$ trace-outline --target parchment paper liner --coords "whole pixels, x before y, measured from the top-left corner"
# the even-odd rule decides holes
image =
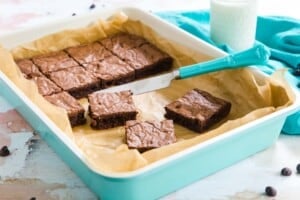
[[[169,88],[133,97],[139,111],[138,119],[145,120],[164,120],[164,106],[171,101],[181,96],[186,92],[196,87],[207,91],[232,103],[232,108],[228,117],[204,133],[198,134],[175,124],[175,130],[178,141],[174,144],[145,152],[141,154],[135,150],[129,150],[124,143],[124,126],[101,131],[91,130],[89,124],[71,129],[65,111],[50,104],[39,95],[35,84],[24,78],[13,60],[31,57],[37,55],[99,40],[117,32],[127,32],[143,36],[158,47],[171,55],[175,60],[174,67],[182,66],[211,59],[206,55],[197,53],[158,35],[150,28],[137,21],[132,21],[123,13],[118,13],[107,21],[100,20],[89,26],[80,29],[64,31],[50,35],[13,49],[9,52],[3,48],[0,49],[1,69],[28,97],[56,123],[58,127],[76,143],[83,152],[90,164],[98,170],[104,172],[125,172],[135,170],[189,147],[202,142],[248,122],[269,114],[292,104],[294,97],[283,77],[283,72],[280,72],[275,76],[262,80],[258,78],[248,69],[227,70],[178,81],[174,81]],[[81,103],[87,108],[87,99],[81,99]]]

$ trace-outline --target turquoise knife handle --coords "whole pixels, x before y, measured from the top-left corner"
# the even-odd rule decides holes
[[[261,65],[266,64],[269,59],[270,55],[270,52],[268,48],[261,44],[257,45],[244,51],[239,52],[227,55],[227,56],[219,58],[206,62],[196,64],[179,68],[179,76],[178,78],[182,79],[192,77],[194,76],[226,69],[231,69],[244,66],[253,65]]]

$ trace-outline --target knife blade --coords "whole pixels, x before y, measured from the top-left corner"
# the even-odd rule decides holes
[[[262,65],[266,64],[270,56],[270,52],[268,48],[261,44],[257,45],[244,51],[239,52],[227,55],[223,57],[200,63],[179,68],[179,69],[157,76],[143,79],[128,83],[117,86],[112,87],[98,91],[102,93],[105,92],[116,92],[128,90],[131,90],[133,94],[140,94],[164,88],[168,87],[173,79],[183,79],[199,75],[217,71],[227,69],[231,69],[253,65]]]

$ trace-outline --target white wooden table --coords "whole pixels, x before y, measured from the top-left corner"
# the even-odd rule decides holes
[[[7,101],[2,98],[0,89],[0,147],[7,145],[11,151],[11,155],[7,157],[0,157],[0,200],[26,200],[35,197],[39,200],[93,200],[98,199],[81,181],[38,136],[33,134],[32,129]],[[264,195],[264,188],[268,185],[274,186],[278,193],[275,199],[290,200],[300,199],[300,174],[295,173],[296,164],[300,163],[300,136],[291,136],[281,135],[278,141],[270,148],[219,172],[175,192],[163,198],[167,200],[178,200],[199,199],[203,200],[216,199],[220,200],[231,199],[270,199]],[[68,0],[54,0],[50,1],[42,0],[0,0],[0,33],[13,31],[20,28],[28,27],[62,18],[69,17],[74,13],[78,15],[88,12],[115,6],[135,6],[155,11],[168,10],[209,9],[209,0],[155,0],[150,1],[142,0],[96,0],[92,1]],[[259,0],[259,15],[284,15],[300,19],[300,13],[295,0]],[[294,173],[289,177],[283,177],[279,174],[282,167],[290,167]],[[93,9],[89,9],[92,4],[97,6]]]

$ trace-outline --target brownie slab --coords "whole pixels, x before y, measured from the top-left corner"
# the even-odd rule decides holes
[[[85,66],[87,71],[91,72],[93,75],[100,79],[101,79],[102,84],[102,88],[106,88],[112,85],[117,85],[132,81],[135,79],[135,73],[134,69],[117,57],[115,56],[111,56],[97,63],[90,64],[86,64]]]
[[[106,93],[96,92],[88,95],[89,107],[89,115],[91,119],[91,127],[95,129],[104,129],[111,128],[124,125],[126,121],[136,119],[137,111],[132,98],[132,93],[129,91],[120,91],[122,92],[110,93]]]
[[[69,92],[70,94],[76,98],[80,98],[84,97],[88,94],[101,88],[101,83],[99,79],[98,79],[93,75],[82,67],[78,66],[74,67],[73,67],[54,72],[50,73],[49,75],[50,79],[65,91]]]
[[[129,64],[129,65],[135,69],[136,77],[137,78],[142,78],[147,76],[165,71],[167,71],[171,69],[173,60],[169,55],[163,52],[151,44],[148,43],[136,48],[125,50],[119,50],[114,52],[116,55]]]
[[[52,72],[67,68],[75,66],[79,65],[78,64],[75,60],[68,56],[68,54],[63,51],[58,51],[60,52],[54,52],[43,55],[37,56],[32,58],[34,64],[35,64],[38,66],[40,70],[43,74],[47,75]]]
[[[216,97],[207,92],[197,89],[193,89],[180,98],[169,104],[165,108],[166,112],[165,117],[169,119],[173,119],[174,122],[179,124],[187,128],[197,132],[202,132],[207,129],[214,124],[218,122],[229,114],[231,107],[231,103],[222,99]]]
[[[176,142],[176,137],[174,131],[174,127],[173,122],[172,120],[154,121],[145,121],[143,122],[135,120],[131,120],[126,122],[125,131],[126,142],[129,148],[133,148],[142,151],[150,149],[156,148]]]
[[[112,54],[101,45],[99,43],[95,42],[96,43],[93,43],[76,47],[71,47],[67,49],[66,50],[67,53],[72,57],[79,63],[81,64],[90,63],[94,63],[104,59],[105,58],[111,56]]]
[[[33,77],[32,80],[34,80],[38,88],[39,93],[44,96],[47,95],[49,95],[60,92],[63,90],[59,87],[49,79],[44,76],[36,76],[38,77]]]
[[[116,53],[120,51],[128,50],[130,49],[139,47],[144,44],[148,43],[148,41],[141,37],[136,35],[124,33],[120,33],[115,35],[114,35],[107,38],[99,42],[103,45],[103,46],[111,51],[111,52]]]
[[[53,104],[66,110],[68,115],[69,120],[72,127],[86,123],[86,120],[84,116],[85,111],[81,104],[73,97],[69,94],[66,92],[63,92],[55,94],[49,96],[45,96],[46,100]]]
[[[42,74],[36,65],[29,59],[20,59],[22,60],[17,60],[16,63],[20,69],[21,71],[25,76],[25,78],[31,79],[32,78],[38,76],[42,76]]]

